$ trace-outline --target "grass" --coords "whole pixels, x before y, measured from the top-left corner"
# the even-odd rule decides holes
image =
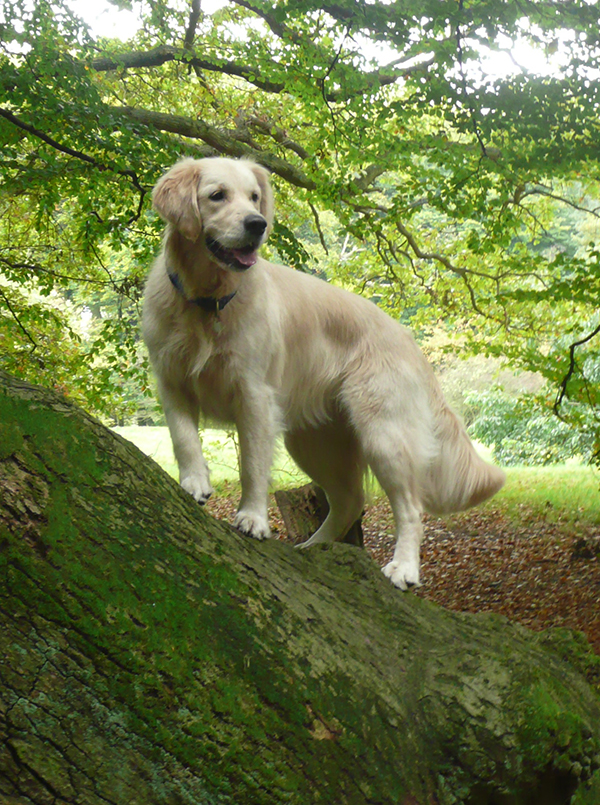
[[[234,435],[221,430],[207,429],[202,432],[203,451],[211,471],[211,482],[217,491],[231,489],[232,484],[237,484],[239,479],[237,443]],[[178,479],[178,471],[172,450],[168,427],[154,427],[126,426],[113,428],[116,432],[136,445],[142,452],[151,457],[173,477]],[[308,479],[296,466],[281,444],[278,443],[271,475],[275,487],[292,487],[307,483]]]
[[[519,519],[525,515],[550,521],[561,521],[567,524],[594,525],[600,526],[600,472],[594,468],[575,463],[539,467],[513,467],[507,469],[507,484],[495,499],[512,519]]]
[[[539,519],[583,526],[600,524],[600,471],[572,462],[567,464],[542,467],[512,467],[507,469],[507,482],[504,488],[489,505],[499,510],[515,521]],[[211,470],[211,480],[218,493],[229,494],[238,485],[238,460],[235,437],[223,431],[206,429],[203,433],[203,449]],[[128,426],[114,429],[161,465],[168,473],[177,479],[178,473],[172,451],[168,428]],[[297,468],[282,446],[278,445],[272,472],[273,486],[278,488],[302,485],[308,480]],[[485,460],[490,460],[490,453],[484,446],[477,446]],[[382,492],[375,484],[371,492],[374,498],[381,496]]]

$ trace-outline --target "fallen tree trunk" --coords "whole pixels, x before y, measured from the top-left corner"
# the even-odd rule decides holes
[[[0,641],[0,801],[5,805],[78,803],[88,805],[279,805],[363,805],[597,805],[600,801],[600,703],[583,676],[545,646],[543,639],[498,617],[459,615],[394,589],[362,550],[341,544],[299,551],[276,541],[254,542],[211,518],[148,458],[62,398],[0,374]]]

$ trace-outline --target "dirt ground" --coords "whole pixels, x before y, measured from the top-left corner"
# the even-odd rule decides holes
[[[497,613],[534,630],[560,626],[582,631],[600,656],[600,530],[579,525],[575,528],[523,512],[522,520],[516,523],[494,508],[482,508],[444,519],[426,517],[421,569],[422,586],[414,593],[453,610]],[[392,558],[394,544],[392,519],[388,501],[379,501],[367,507],[363,521],[365,548],[381,567]],[[213,516],[232,521],[237,500],[228,496],[213,499],[206,505]],[[274,505],[270,510],[272,534],[277,538],[288,539],[278,509]]]

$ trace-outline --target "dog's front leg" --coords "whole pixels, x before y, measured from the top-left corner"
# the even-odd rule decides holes
[[[203,454],[198,432],[199,418],[199,405],[195,396],[190,390],[163,382],[159,384],[159,394],[169,429],[174,453],[178,465],[181,486],[203,505],[214,492],[210,482],[209,469]]]
[[[268,491],[273,452],[278,420],[275,404],[270,389],[261,389],[259,393],[246,391],[243,395],[237,419],[237,426],[240,446],[242,495],[240,505],[233,525],[247,535],[257,539],[263,539],[270,536],[268,517]]]

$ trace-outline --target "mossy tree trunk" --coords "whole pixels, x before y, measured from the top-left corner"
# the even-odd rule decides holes
[[[63,399],[0,374],[0,650],[0,802],[4,805],[165,805],[295,805],[359,803],[399,805],[599,805],[600,705],[593,688],[540,638],[497,617],[453,614],[392,587],[363,551],[346,544],[301,551],[275,541],[253,542],[212,519],[147,457]]]

